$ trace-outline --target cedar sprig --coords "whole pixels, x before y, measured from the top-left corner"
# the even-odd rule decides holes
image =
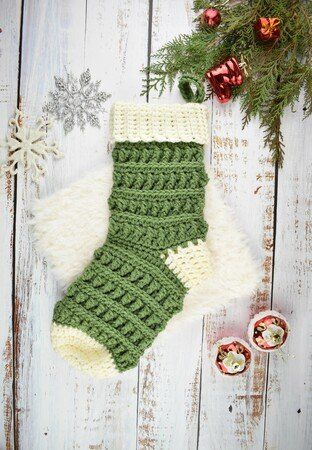
[[[196,29],[192,34],[178,36],[157,51],[152,57],[151,64],[144,69],[146,75],[143,85],[142,95],[156,89],[161,96],[166,88],[172,89],[177,78],[182,74],[188,74],[203,80],[206,70],[234,55],[240,62],[245,62],[247,73],[244,83],[233,90],[233,100],[240,98],[243,117],[242,122],[244,127],[254,117],[258,117],[265,133],[265,141],[272,153],[272,162],[282,166],[284,153],[283,137],[281,131],[281,120],[286,107],[293,108],[303,90],[304,118],[312,114],[312,0],[259,0],[235,2],[214,1],[213,4],[203,0],[194,0],[194,11],[199,15],[204,8],[213,7],[220,10],[222,17],[222,23],[217,28],[206,28],[196,19]],[[281,37],[273,43],[265,43],[258,40],[254,34],[253,25],[259,17],[278,17],[281,22]]]

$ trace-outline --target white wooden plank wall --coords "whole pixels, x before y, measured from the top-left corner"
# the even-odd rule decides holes
[[[302,106],[298,105],[296,114],[286,113],[283,124],[287,150],[285,168],[277,173],[269,163],[267,150],[262,146],[262,134],[255,120],[242,132],[239,104],[220,105],[210,101],[211,144],[205,155],[226,196],[262,267],[262,283],[254,298],[243,299],[239,307],[220,311],[174,332],[171,337],[148,352],[138,368],[112,381],[95,381],[74,371],[54,354],[50,345],[49,330],[54,303],[63,295],[34,246],[29,228],[30,208],[34,198],[52,193],[110,160],[107,150],[108,110],[115,100],[162,102],[181,101],[177,92],[167,93],[159,100],[153,92],[149,99],[140,97],[142,69],[147,63],[150,50],[154,51],[177,34],[192,30],[192,0],[13,0],[0,0],[0,139],[5,136],[8,120],[18,102],[23,108],[29,121],[33,123],[54,84],[53,75],[65,75],[65,68],[78,75],[89,66],[93,78],[101,80],[103,89],[112,94],[102,118],[101,131],[88,127],[84,134],[77,128],[65,137],[60,123],[54,127],[54,137],[65,154],[65,159],[48,163],[49,172],[37,190],[22,173],[14,179],[0,179],[0,348],[2,356],[0,366],[1,398],[0,421],[0,449],[43,450],[79,449],[102,450],[235,450],[242,449],[307,450],[312,447],[311,411],[312,397],[311,337],[310,326],[312,315],[310,301],[311,267],[311,119],[302,122]],[[225,380],[213,371],[210,356],[211,346],[217,338],[231,334],[245,338],[248,320],[257,310],[272,306],[290,316],[292,333],[288,350],[297,357],[256,356],[255,366],[246,377]]]
[[[13,412],[14,408],[13,381],[14,372],[13,359],[13,349],[14,345],[13,336],[13,313],[12,300],[14,293],[13,279],[14,215],[14,192],[15,186],[14,179],[8,177],[0,179],[0,350],[1,354],[0,367],[0,379],[1,387],[0,396],[1,400],[0,419],[0,448],[13,448],[14,436]],[[18,77],[18,58],[20,27],[21,5],[20,0],[12,1],[9,9],[6,0],[0,0],[0,128],[1,138],[5,138],[7,131],[7,123],[14,109],[17,105]],[[3,161],[1,153],[0,161]]]
[[[211,347],[216,340],[224,336],[237,336],[246,339],[247,324],[252,314],[260,308],[269,307],[273,248],[274,170],[268,160],[266,151],[261,145],[261,134],[255,121],[242,132],[240,125],[239,104],[230,104],[225,107],[213,104],[211,164],[215,174],[224,190],[225,197],[236,213],[240,224],[248,236],[250,245],[262,266],[262,282],[257,293],[253,298],[243,300],[239,308],[235,307],[228,308],[219,314],[208,316],[205,321],[205,328],[202,364],[202,398],[200,416],[200,429],[199,442],[201,448],[226,449],[232,450],[234,444],[241,448],[252,448],[261,449],[264,426],[264,410],[266,367],[266,358],[256,353],[254,368],[244,377],[238,377],[233,380],[225,380],[215,372],[210,355]]]
[[[140,364],[138,407],[138,438],[137,443],[138,449],[195,449],[197,444],[200,378],[200,368],[202,333],[202,321],[200,320],[192,324],[184,325],[178,330],[173,332],[172,337],[150,351]],[[151,50],[154,51],[173,38],[176,34],[190,30],[192,25],[191,0],[176,2],[165,2],[161,0],[154,0],[152,11]],[[150,102],[180,102],[179,94],[167,92],[160,100],[155,92],[150,94]]]
[[[312,194],[312,163],[311,140],[312,122],[311,117],[303,121],[302,100],[296,107],[296,121],[290,111],[285,115],[283,129],[286,145],[289,150],[283,170],[279,172],[278,179],[277,212],[277,226],[273,291],[273,308],[284,312],[290,319],[292,331],[288,349],[290,355],[284,360],[280,357],[270,357],[268,376],[265,445],[267,449],[283,448],[290,449],[312,449],[312,369],[311,346],[312,340],[311,327],[312,305],[311,301],[312,229],[311,204]]]

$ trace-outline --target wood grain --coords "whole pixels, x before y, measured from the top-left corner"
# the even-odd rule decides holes
[[[14,213],[14,178],[4,177],[0,179],[0,352],[1,356],[0,365],[1,406],[0,411],[0,448],[9,450],[14,448],[14,401],[13,394],[14,372],[13,349],[14,345],[13,338],[13,312],[12,308],[13,284]],[[12,116],[17,105],[18,98],[17,94],[18,88],[18,56],[20,33],[21,1],[12,1],[7,9],[7,2],[0,0],[0,7],[0,89],[0,129],[1,141],[6,136],[8,129],[8,121]],[[0,148],[0,163],[6,162],[7,153],[5,149]]]
[[[163,342],[147,353],[146,357],[142,358],[140,365],[139,381],[137,446],[139,450],[166,449],[196,449],[197,441],[199,404],[200,372],[202,333],[202,321],[198,320],[194,323],[185,325],[175,331]],[[186,33],[191,30],[192,24],[191,1],[183,1],[175,0],[170,2],[153,1],[151,39],[151,48],[154,52],[162,45],[169,41],[178,33]],[[176,88],[173,93],[166,92],[160,100],[155,92],[150,94],[150,102],[180,102],[180,97]],[[174,27],[172,27],[172,17],[174,17]]]
[[[284,116],[283,131],[286,149],[284,169],[279,172],[278,181],[276,240],[273,293],[273,308],[283,313],[290,321],[291,333],[284,354],[270,355],[268,383],[265,445],[266,449],[304,450],[312,448],[312,428],[311,424],[312,408],[312,361],[311,356],[312,344],[311,325],[312,309],[311,300],[312,234],[311,200],[312,196],[312,152],[311,137],[312,121],[310,117],[303,122],[302,98],[296,109],[295,115],[290,111]]]
[[[108,160],[107,149],[107,126],[108,112],[102,116],[102,130],[88,128],[84,134],[78,128],[65,137],[61,125],[56,124],[54,135],[66,157],[62,160],[48,163],[49,173],[43,181],[39,193],[22,174],[18,180],[16,249],[17,261],[16,284],[17,333],[17,385],[16,408],[18,448],[49,449],[74,448],[89,449],[134,448],[136,439],[137,371],[132,371],[121,380],[95,381],[74,371],[52,351],[49,333],[53,305],[62,295],[44,262],[33,247],[29,225],[30,210],[34,195],[45,195],[62,187]],[[78,75],[88,66],[94,78],[102,79],[103,89],[116,95],[120,90],[124,99],[138,99],[140,90],[139,69],[146,63],[147,47],[147,14],[148,6],[147,2],[61,1],[26,1],[24,15],[24,37],[22,46],[21,89],[25,111],[31,121],[39,114],[49,89],[53,89],[53,75],[65,75],[64,67]],[[136,39],[136,33],[142,34],[142,40]]]
[[[205,323],[204,344],[202,362],[202,380],[199,443],[199,449],[230,449],[249,448],[262,449],[263,440],[265,387],[266,379],[266,357],[255,354],[254,367],[244,376],[226,380],[215,371],[211,350],[215,341],[225,336],[238,336],[245,339],[249,317],[260,309],[269,307],[270,301],[271,278],[273,251],[274,174],[274,170],[268,159],[268,151],[262,147],[262,134],[256,121],[252,122],[245,130],[241,130],[241,115],[238,104],[232,103],[225,106],[214,102],[212,120],[212,141],[211,164],[215,176],[224,192],[225,201],[231,206],[237,221],[247,236],[262,271],[262,282],[256,294],[250,299],[240,299],[237,305],[207,317]]]
[[[76,412],[79,389],[75,377],[67,381],[68,369],[60,363],[52,352],[49,335],[52,308],[55,301],[61,294],[45,263],[37,253],[33,243],[29,223],[31,216],[31,207],[34,197],[52,192],[59,187],[76,171],[74,163],[69,166],[70,138],[63,139],[61,127],[56,125],[53,136],[67,157],[57,162],[48,161],[47,165],[49,173],[41,183],[40,192],[23,173],[18,176],[16,226],[16,320],[17,326],[15,338],[17,343],[16,366],[16,378],[17,382],[16,405],[17,448],[51,448],[74,447],[77,428],[73,419]],[[85,2],[76,2],[75,8],[58,1],[39,2],[27,0],[24,4],[23,37],[21,49],[21,83],[20,88],[24,112],[31,124],[40,113],[48,90],[53,88],[53,75],[63,75],[65,63],[74,71],[79,70],[83,60],[85,13]],[[75,131],[72,136],[72,142],[76,149],[80,149],[78,135]],[[83,138],[79,141],[83,144]]]

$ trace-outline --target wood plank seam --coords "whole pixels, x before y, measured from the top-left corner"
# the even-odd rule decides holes
[[[150,67],[152,47],[152,34],[153,22],[152,24],[153,18],[153,0],[149,0],[148,7],[147,34],[147,67]],[[140,369],[141,363],[139,362],[137,370],[137,407],[136,412],[137,410],[136,427],[136,449],[140,450],[139,449],[139,414],[140,392]],[[146,97],[146,102],[149,103],[149,92],[147,92]],[[147,83],[148,85],[150,76],[151,75],[147,74]]]
[[[147,450],[166,449],[176,447],[183,448],[196,448],[197,444],[199,412],[198,406],[199,398],[202,344],[202,320],[195,324],[187,324],[184,329],[192,339],[194,346],[179,346],[174,336],[168,341],[168,345],[158,346],[151,350],[141,362],[140,367],[139,415],[137,449]],[[176,4],[170,5],[170,10],[161,2],[153,0],[153,13],[151,17],[153,28],[150,35],[153,39],[150,46],[153,52],[168,40],[165,36],[167,32],[171,35],[174,30],[165,25],[177,8]],[[185,0],[184,7],[179,9],[179,16],[176,21],[176,26],[180,26],[183,33],[186,25],[190,29],[192,17],[190,2]],[[159,102],[165,103],[174,101],[180,103],[180,96],[168,91]],[[157,91],[148,97],[148,101],[158,101]],[[173,347],[177,350],[177,360],[171,358]],[[182,376],[177,376],[179,370],[183,370]],[[176,428],[180,426],[180,431]]]
[[[201,353],[200,370],[199,399],[198,418],[197,441],[197,445],[196,450],[200,450],[199,447],[200,439],[201,417],[201,410],[202,388],[202,384],[203,362],[203,351],[205,332],[205,324],[206,316],[204,316],[202,322],[202,333],[201,350],[200,355]],[[210,136],[209,153],[209,161],[210,165],[212,164],[213,154],[213,136],[211,132]],[[213,105],[214,99],[212,98],[210,102],[211,107],[210,112],[210,126],[212,127],[213,126],[214,114],[214,110]]]
[[[199,450],[200,427],[201,423],[200,421],[201,417],[201,406],[202,386],[202,378],[203,368],[202,364],[203,356],[204,334],[204,331],[205,319],[203,316],[202,321],[202,337],[201,341],[200,360],[200,370],[199,385],[198,396],[199,394],[198,407],[197,428],[197,435],[196,450]]]
[[[274,283],[275,260],[276,246],[277,222],[277,212],[278,190],[278,178],[279,168],[276,162],[274,170],[275,174],[274,183],[274,201],[273,224],[273,241],[272,256],[271,279],[270,309],[274,308],[273,307]],[[266,370],[265,382],[264,391],[264,405],[263,436],[263,441],[262,446],[263,450],[265,450],[266,435],[267,417],[268,395],[269,376],[270,370],[270,353],[267,356],[265,371]]]
[[[14,449],[19,450],[19,426],[18,428],[19,421],[17,404],[18,382],[17,373],[18,375],[19,357],[19,341],[18,337],[19,333],[19,320],[18,301],[16,298],[16,266],[17,262],[16,253],[16,239],[17,217],[17,183],[18,173],[14,177],[13,206],[14,204],[13,215],[13,248],[12,271],[12,318],[13,322],[12,326],[13,332],[13,405],[13,417],[14,439]],[[19,109],[22,107],[21,90],[21,70],[23,47],[23,30],[24,8],[25,0],[21,0],[20,9],[21,7],[19,31],[19,48],[18,63],[17,86],[17,94],[16,105]]]

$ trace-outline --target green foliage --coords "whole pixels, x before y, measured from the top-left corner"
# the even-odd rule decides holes
[[[181,35],[175,38],[156,52],[149,67],[144,69],[146,73],[142,95],[155,88],[161,96],[167,87],[171,90],[177,77],[182,74],[187,74],[203,80],[206,71],[231,56],[235,56],[239,62],[245,62],[246,75],[244,83],[233,90],[233,99],[240,98],[243,115],[243,125],[247,124],[252,117],[258,116],[265,131],[265,141],[272,152],[272,162],[282,165],[283,159],[283,138],[281,132],[281,119],[285,108],[289,105],[293,107],[298,98],[302,87],[304,91],[304,104],[305,118],[312,113],[312,2],[300,0],[254,0],[250,2],[244,1],[235,4],[213,1],[213,6],[221,11],[222,23],[216,28],[203,27],[197,18],[197,29],[191,35]],[[278,17],[281,22],[281,37],[275,42],[260,42],[255,35],[253,25],[259,17]],[[204,9],[212,6],[212,4],[204,0],[194,0],[194,11],[199,13]]]

